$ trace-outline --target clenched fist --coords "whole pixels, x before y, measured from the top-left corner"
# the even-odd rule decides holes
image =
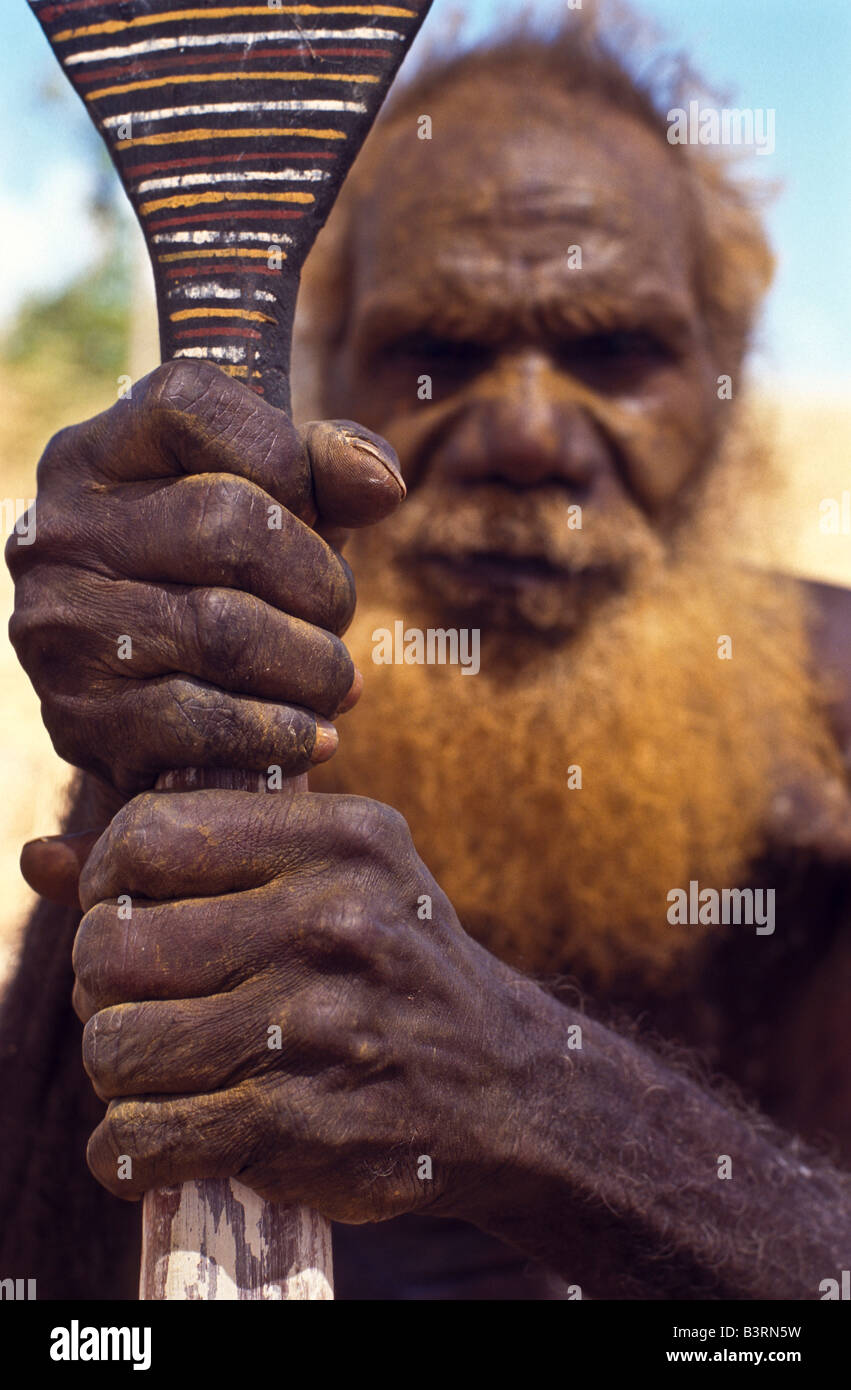
[[[208,363],[172,362],[152,373],[106,413],[56,435],[39,463],[35,542],[25,545],[13,534],[6,552],[17,590],[10,639],[41,700],[44,720],[59,756],[95,775],[125,797],[151,786],[161,771],[191,766],[233,767],[259,771],[276,764],[286,777],[332,755],[337,735],[329,721],[353,700],[354,667],[340,637],[353,616],[355,597],[351,572],[337,549],[345,528],[374,522],[393,511],[405,493],[392,449],[349,421],[309,425],[300,433],[285,415]]]
[[[74,947],[75,1008],[85,1022],[84,1065],[109,1111],[89,1142],[89,1164],[100,1181],[118,1196],[136,1197],[149,1187],[232,1174],[273,1202],[301,1202],[346,1223],[373,1221],[428,1207],[442,1214],[467,1215],[481,1203],[517,1150],[522,1096],[531,1093],[542,994],[465,935],[449,902],[417,856],[403,818],[386,806],[362,798],[298,793],[290,799],[254,793],[211,791],[142,794],[121,809],[92,852],[80,884],[84,915]]]

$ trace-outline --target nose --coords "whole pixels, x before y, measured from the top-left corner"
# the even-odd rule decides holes
[[[446,434],[438,465],[453,482],[481,483],[496,482],[521,490],[547,484],[559,484],[578,496],[590,493],[597,482],[617,471],[611,447],[590,413],[581,387],[575,386],[544,353],[529,351],[504,356],[477,381],[452,429]]]

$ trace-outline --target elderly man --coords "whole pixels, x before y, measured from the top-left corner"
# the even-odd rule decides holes
[[[37,543],[10,553],[18,589],[12,639],[39,693],[56,749],[84,773],[66,837],[27,848],[26,874],[50,898],[79,900],[85,912],[45,904],[33,920],[5,1013],[4,1257],[38,1276],[41,1295],[133,1296],[138,1212],[102,1192],[81,1165],[86,1135],[91,1173],[118,1198],[191,1177],[236,1174],[271,1201],[307,1203],[334,1220],[338,1296],[381,1298],[820,1298],[848,1263],[849,1185],[834,1161],[848,1151],[849,804],[844,757],[849,727],[846,593],[741,569],[727,551],[730,510],[760,459],[735,414],[749,332],[771,261],[744,194],[716,164],[667,143],[664,113],[597,41],[497,45],[426,73],[400,97],[370,142],[313,259],[302,305],[302,369],[311,412],[344,422],[301,430],[213,367],[169,363],[103,416],[59,434],[41,462]],[[309,793],[281,799],[226,791],[152,793],[159,771],[185,765],[235,766],[286,777],[320,764]],[[804,1146],[828,1138],[830,1158]]]

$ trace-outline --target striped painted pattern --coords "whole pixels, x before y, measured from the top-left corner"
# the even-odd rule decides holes
[[[371,124],[392,79],[431,2],[411,0],[401,4],[266,3],[240,4],[217,0],[195,5],[163,0],[29,0],[58,57],[102,133],[141,222],[154,263],[164,357],[207,358],[286,409],[292,313],[300,267]]]

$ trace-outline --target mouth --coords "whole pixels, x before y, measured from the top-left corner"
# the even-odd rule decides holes
[[[450,611],[477,618],[484,616],[496,627],[575,631],[596,605],[620,591],[624,585],[624,573],[611,563],[570,567],[558,565],[539,555],[509,555],[495,550],[452,554],[425,552],[409,556],[407,566],[419,588],[425,588]]]
[[[478,552],[455,555],[435,554],[424,554],[418,557],[418,563],[426,568],[448,571],[460,578],[465,578],[473,583],[508,587],[524,584],[569,578],[567,572],[536,556],[511,556],[497,552]]]
[[[611,565],[586,566],[573,568],[557,565],[538,555],[511,555],[494,551],[456,554],[421,553],[411,560],[418,570],[468,583],[472,587],[506,591],[542,585],[561,587],[573,590],[597,586],[616,587],[617,573]]]

